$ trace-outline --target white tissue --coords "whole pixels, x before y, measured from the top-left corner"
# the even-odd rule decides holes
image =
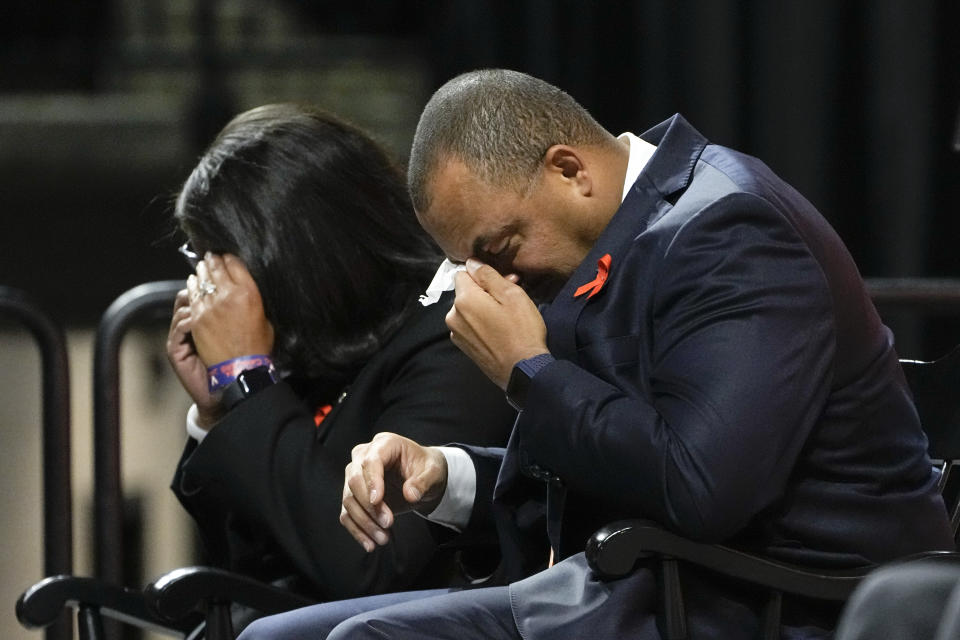
[[[465,264],[455,264],[444,258],[431,282],[428,286],[424,294],[420,296],[419,301],[424,306],[428,306],[437,302],[443,292],[454,289],[454,277],[457,272],[466,270]]]

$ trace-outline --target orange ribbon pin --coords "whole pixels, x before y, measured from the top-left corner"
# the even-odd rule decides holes
[[[315,425],[319,427],[328,414],[332,411],[332,405],[324,405],[317,408],[315,412],[314,419]]]
[[[598,260],[598,264],[597,275],[594,280],[579,287],[574,293],[574,297],[578,297],[585,293],[589,292],[588,299],[594,296],[604,285],[608,276],[612,261],[611,254],[606,254]]]

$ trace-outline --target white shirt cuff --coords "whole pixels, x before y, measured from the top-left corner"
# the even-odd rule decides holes
[[[438,506],[428,515],[424,517],[429,520],[461,532],[469,522],[476,493],[476,471],[471,458],[464,450],[456,447],[437,447],[445,457],[447,465],[447,482],[445,491]]]
[[[199,426],[198,421],[199,418],[197,405],[193,403],[188,410],[186,417],[186,430],[188,436],[201,443],[209,431]]]

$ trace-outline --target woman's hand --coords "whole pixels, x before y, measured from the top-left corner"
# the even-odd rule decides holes
[[[194,345],[200,358],[207,367],[238,357],[249,355],[272,354],[274,339],[273,327],[266,318],[261,297],[256,284],[244,265],[237,257],[227,254],[221,256],[209,254],[197,264],[196,275],[191,275],[187,281],[191,313],[191,332]]]
[[[208,428],[220,418],[223,412],[219,404],[219,394],[209,393],[207,367],[239,356],[271,354],[273,346],[273,329],[265,316],[258,288],[247,270],[240,260],[231,255],[219,256],[209,255],[197,265],[197,274],[187,278],[187,289],[180,291],[177,295],[166,347],[169,361],[180,381],[197,406],[199,427]]]
[[[178,292],[175,302],[173,314],[166,345],[168,359],[179,380],[198,408],[198,418],[199,426],[207,428],[219,419],[222,412],[219,406],[219,399],[208,391],[207,367],[199,357],[191,336],[191,309],[189,301],[189,291],[185,289]]]

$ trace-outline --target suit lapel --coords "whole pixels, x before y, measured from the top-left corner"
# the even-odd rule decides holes
[[[575,327],[581,312],[588,302],[604,296],[603,288],[591,299],[585,294],[575,298],[576,289],[596,278],[598,260],[607,253],[612,257],[608,279],[616,278],[619,263],[634,239],[645,230],[652,219],[656,219],[671,206],[667,198],[689,186],[694,167],[707,143],[706,139],[679,114],[641,135],[645,140],[657,145],[657,149],[631,188],[627,196],[591,250],[543,314],[548,330],[548,348],[555,357],[574,361],[577,349]]]

